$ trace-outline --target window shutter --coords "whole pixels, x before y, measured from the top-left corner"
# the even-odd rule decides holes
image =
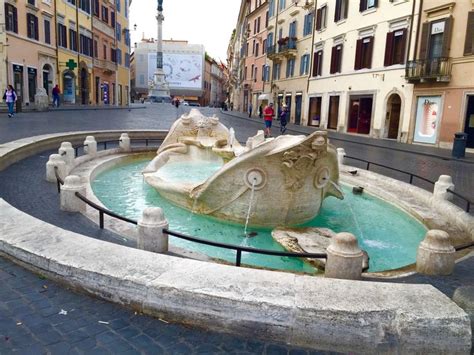
[[[453,17],[451,16],[445,20],[445,27],[443,37],[442,53],[442,57],[448,57],[449,53],[451,38],[453,22]]]
[[[359,9],[360,12],[362,12],[366,10],[367,6],[367,0],[360,0]]]
[[[38,23],[38,19],[37,17],[33,17],[34,21],[35,35],[35,39],[38,40],[39,40],[39,34]]]
[[[358,39],[356,45],[356,53],[355,58],[354,69],[357,70],[361,68],[362,50],[362,39]]]
[[[317,12],[316,29],[316,30],[320,30],[321,28],[321,9],[318,9]]]
[[[407,54],[409,53],[406,53],[407,35],[407,29],[403,29],[402,42],[402,62],[399,64],[403,64],[406,62]]]
[[[336,56],[337,52],[336,47],[337,46],[332,47],[331,57],[330,70],[330,74],[334,74],[336,71]]]
[[[389,66],[393,64],[393,48],[394,32],[388,32],[386,38],[385,56],[384,59],[384,66]]]
[[[313,63],[312,74],[313,77],[317,76],[318,66],[318,52],[314,53]]]
[[[371,66],[372,62],[373,48],[374,44],[374,36],[370,37],[370,40],[367,53],[368,59],[368,64],[367,68],[371,69],[372,65]]]
[[[464,55],[468,55],[473,54],[474,28],[474,11],[472,11],[468,13],[468,17],[467,24],[465,42],[464,51]]]
[[[318,75],[320,76],[322,75],[322,71],[323,55],[323,51],[320,51],[320,55],[317,57],[319,57],[318,62]]]
[[[344,1],[345,6],[344,9],[344,19],[347,19],[348,17],[348,9],[349,5],[348,0],[341,0]]]
[[[13,7],[13,31],[16,33],[18,33],[18,18],[17,11],[16,7]]]
[[[338,22],[339,21],[341,17],[340,18],[341,12],[341,0],[336,0],[336,5],[335,9],[334,22]]]
[[[419,59],[427,59],[428,55],[428,45],[429,39],[430,23],[424,23],[422,27],[422,30],[420,42],[420,46]]]
[[[375,8],[378,7],[378,0],[374,0],[374,6]]]

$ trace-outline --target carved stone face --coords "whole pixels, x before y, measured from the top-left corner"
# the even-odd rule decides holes
[[[325,147],[326,140],[325,139],[323,136],[318,136],[313,140],[311,144],[311,148],[314,150],[319,150]]]

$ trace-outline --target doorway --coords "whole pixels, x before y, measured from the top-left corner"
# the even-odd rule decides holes
[[[89,100],[88,81],[88,74],[87,69],[83,68],[81,68],[80,75],[81,95],[81,104],[86,105],[87,105]]]
[[[387,101],[387,111],[385,131],[386,131],[386,138],[393,139],[397,139],[398,135],[400,119],[401,103],[401,97],[397,94],[392,94]]]
[[[335,129],[336,131],[338,124],[338,120],[339,100],[340,96],[330,96],[329,105],[328,125],[327,126],[328,129]]]
[[[349,121],[347,131],[352,133],[365,134],[369,134],[370,132],[372,112],[372,106],[373,100],[372,96],[351,96],[350,100]]]
[[[295,124],[300,125],[301,121],[302,103],[302,96],[301,94],[297,94],[295,97]]]
[[[100,79],[99,77],[95,77],[95,101],[96,105],[99,105],[100,103],[99,93],[100,87]]]
[[[474,95],[468,95],[467,98],[466,116],[465,124],[465,128],[464,132],[468,134],[467,141],[467,147],[470,148],[474,148]]]
[[[72,71],[68,71],[63,74],[63,98],[64,102],[75,104],[75,80],[74,74]]]
[[[52,90],[53,84],[52,75],[53,77],[53,71],[50,65],[46,64],[43,67],[43,87],[46,91],[47,95],[50,96]]]
[[[18,100],[22,100],[23,94],[23,66],[13,64],[14,84],[14,88],[17,94],[18,98]]]
[[[291,116],[292,110],[291,108],[292,98],[291,94],[285,96],[285,104],[287,108],[287,114],[288,112],[287,121],[290,122],[291,122]]]

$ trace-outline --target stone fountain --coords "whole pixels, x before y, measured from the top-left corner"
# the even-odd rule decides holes
[[[274,138],[265,139],[262,130],[248,140],[245,147],[241,146],[229,129],[219,122],[218,117],[205,117],[199,111],[194,109],[188,115],[184,115],[174,123],[155,157],[145,169],[143,173],[146,182],[152,186],[163,196],[177,205],[197,213],[244,224],[269,227],[300,224],[314,218],[318,213],[325,197],[332,196],[342,199],[343,196],[338,184],[339,174],[336,150],[328,141],[326,132],[317,131],[308,136],[285,135]],[[211,161],[221,162],[222,167],[204,181],[198,183],[169,181],[160,176],[160,171],[166,164],[178,162]],[[249,203],[253,209],[250,213]]]

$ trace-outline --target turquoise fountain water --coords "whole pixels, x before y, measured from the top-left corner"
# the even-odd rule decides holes
[[[398,268],[414,262],[416,257],[416,250],[426,231],[425,227],[415,219],[392,205],[366,193],[359,195],[353,195],[349,186],[343,186],[345,200],[341,201],[331,197],[325,200],[319,215],[303,226],[327,227],[337,232],[348,231],[357,236],[361,248],[367,251],[370,257],[370,271],[381,271]],[[249,232],[257,231],[258,235],[253,238],[244,238],[244,225],[233,224],[195,214],[172,204],[158,194],[154,189],[144,182],[141,173],[150,159],[134,161],[108,170],[97,176],[92,185],[94,192],[106,207],[113,211],[130,218],[139,219],[144,208],[152,206],[162,207],[170,224],[170,229],[198,237],[227,243],[274,250],[284,250],[281,246],[272,239],[270,229],[249,228]],[[218,162],[206,163],[202,161],[188,163],[171,163],[160,169],[160,174],[163,178],[196,182],[203,181],[221,167]],[[316,272],[310,265],[295,258],[277,257],[243,253],[242,263],[261,267],[312,273]],[[214,258],[225,260],[235,262],[235,251],[206,246],[171,237],[170,244],[204,253]]]

